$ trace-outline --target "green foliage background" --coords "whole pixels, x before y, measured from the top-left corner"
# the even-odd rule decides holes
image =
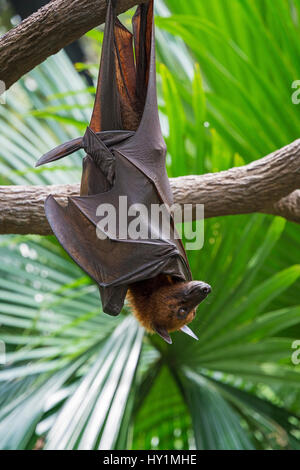
[[[40,437],[47,449],[300,449],[300,368],[291,363],[292,343],[300,338],[300,302],[299,227],[282,219],[256,214],[209,220],[205,224],[205,248],[200,252],[190,252],[189,257],[195,278],[206,280],[213,286],[213,294],[200,307],[193,327],[201,341],[195,342],[181,334],[174,335],[174,343],[170,348],[157,337],[147,337],[127,310],[117,319],[101,314],[97,289],[64,252],[53,237],[21,236],[1,236],[0,241],[0,337],[7,345],[7,364],[0,367],[0,449],[32,449]],[[156,1],[159,101],[162,123],[168,147],[168,176],[220,171],[255,160],[299,137],[300,110],[291,100],[293,80],[300,79],[300,0],[188,0]],[[89,119],[93,98],[84,81],[74,69],[63,51],[30,73],[7,93],[7,105],[0,105],[0,184],[55,184],[79,181],[82,155],[78,154],[42,169],[34,169],[35,160],[54,146],[82,134]],[[87,35],[85,42],[99,53],[96,41],[103,34],[95,30]],[[80,64],[94,74],[97,67]],[[130,15],[123,18],[127,24]]]

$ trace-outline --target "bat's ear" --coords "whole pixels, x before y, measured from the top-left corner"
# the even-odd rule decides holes
[[[168,332],[165,328],[161,327],[154,327],[154,331],[169,344],[172,344],[172,340]]]
[[[190,328],[186,325],[181,328],[181,331],[190,336],[198,341],[199,339]]]

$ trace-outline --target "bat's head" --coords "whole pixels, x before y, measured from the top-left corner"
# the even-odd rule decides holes
[[[164,286],[157,290],[153,295],[153,307],[155,303],[155,310],[153,311],[152,326],[153,330],[157,332],[166,342],[171,343],[169,332],[181,330],[196,339],[198,339],[187,326],[195,317],[197,308],[202,301],[206,298],[211,291],[211,287],[206,283],[199,281],[194,281],[190,282],[181,282],[170,285]]]
[[[156,332],[168,343],[172,343],[169,333],[180,330],[196,339],[198,339],[187,325],[192,322],[195,317],[198,305],[206,298],[211,291],[211,287],[206,283],[199,281],[183,282],[164,275],[160,275],[155,278],[142,281],[130,287],[128,298],[134,314],[145,329],[151,332]]]

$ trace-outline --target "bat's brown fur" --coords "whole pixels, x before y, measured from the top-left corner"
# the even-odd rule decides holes
[[[143,327],[150,332],[154,332],[154,326],[165,328],[168,332],[177,331],[185,325],[190,323],[194,319],[196,312],[196,308],[192,309],[188,314],[185,319],[178,319],[177,313],[181,305],[181,293],[187,283],[181,282],[176,282],[170,278],[170,276],[160,275],[155,278],[137,283],[130,286],[127,298],[132,309],[133,313]]]

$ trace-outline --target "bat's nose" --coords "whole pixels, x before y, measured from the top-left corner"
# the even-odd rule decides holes
[[[207,295],[211,293],[211,289],[212,290],[210,285],[205,283],[201,283],[203,284],[201,287],[201,289],[204,295]]]
[[[208,296],[211,291],[211,286],[208,284],[201,281],[193,281],[189,283],[188,288],[188,293],[187,293],[189,301],[192,305],[192,309],[198,305]]]

